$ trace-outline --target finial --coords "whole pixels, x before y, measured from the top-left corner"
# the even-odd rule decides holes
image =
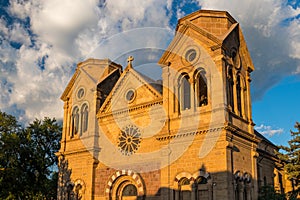
[[[134,60],[133,56],[129,56],[127,60],[128,65],[127,66],[128,68],[132,68],[132,61]]]

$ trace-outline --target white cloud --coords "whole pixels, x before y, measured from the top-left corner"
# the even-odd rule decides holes
[[[287,5],[287,2],[279,0],[269,0],[253,1],[249,0],[245,1],[233,0],[229,2],[225,0],[197,0],[203,9],[210,9],[227,10],[240,24],[242,28],[256,69],[253,73],[253,98],[256,99],[261,98],[268,89],[279,82],[283,77],[295,74],[297,71],[297,66],[300,66],[300,53],[299,49],[300,43],[299,35],[300,31],[299,20],[290,21],[288,20],[294,18],[300,14],[300,8],[295,9]]]
[[[166,14],[166,7],[171,7],[171,0],[167,2],[156,0],[134,1],[136,0],[124,1],[114,0],[106,1],[90,0],[86,1],[76,0],[66,0],[62,1],[58,0],[11,0],[8,10],[10,14],[19,19],[10,24],[1,18],[1,23],[0,30],[2,37],[2,43],[0,43],[0,55],[1,61],[0,65],[1,73],[0,78],[3,91],[0,96],[0,109],[19,115],[25,122],[46,116],[62,118],[62,103],[59,98],[71,76],[74,70],[74,63],[81,61],[96,50],[102,40],[120,32],[140,27],[150,26],[167,27],[169,20]],[[158,42],[149,38],[142,44],[153,45]],[[10,46],[10,42],[18,42],[21,48],[17,49]],[[122,44],[122,47],[132,49],[132,43]],[[30,18],[30,24],[25,23]],[[118,56],[113,54],[111,56],[116,58]]]
[[[163,49],[170,38],[170,18],[176,16],[180,17],[186,13],[183,7],[187,1],[180,2],[155,0],[110,0],[106,1],[90,0],[85,1],[79,0],[11,0],[8,10],[11,15],[20,19],[9,25],[4,18],[0,18],[0,38],[2,42],[0,46],[0,69],[1,89],[5,89],[0,95],[0,109],[16,109],[23,110],[26,117],[30,120],[37,117],[49,116],[62,117],[62,104],[59,97],[74,71],[74,64],[90,56],[96,56],[118,58],[119,54],[144,47],[157,47]],[[284,6],[280,0],[262,0],[258,2],[234,0],[230,3],[224,0],[199,0],[199,5],[209,9],[228,10],[240,23],[243,29],[257,71],[253,73],[255,95],[259,96],[283,77],[287,75],[298,73],[300,64],[299,60],[300,32],[299,21],[295,20],[287,24],[283,27],[281,23],[284,19],[296,16],[300,13],[300,9],[294,9],[288,6]],[[164,29],[161,37],[151,37],[151,31],[141,37],[134,36],[138,31],[130,31],[142,27],[160,27]],[[12,48],[9,43],[13,41],[22,44],[19,49]],[[132,35],[125,40],[117,34],[122,32]],[[107,41],[119,48],[111,48],[102,42]],[[169,10],[173,8],[173,3],[178,4],[175,10]],[[30,24],[24,25],[26,19],[30,19]]]
[[[270,127],[272,126],[269,126],[262,124],[259,126],[255,127],[255,129],[263,135],[266,136],[271,137],[275,135],[276,134],[281,134],[285,131],[281,128],[275,128],[277,129]]]

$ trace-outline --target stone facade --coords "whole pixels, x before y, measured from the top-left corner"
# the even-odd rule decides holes
[[[128,64],[125,68],[109,60],[90,59],[78,64],[76,71],[61,97],[64,102],[64,119],[61,149],[57,154],[61,164],[67,163],[68,176],[61,170],[59,184],[59,199],[73,198],[102,200],[107,199],[209,199],[248,200],[258,198],[259,187],[268,184],[275,185],[277,189],[283,191],[285,187],[284,176],[276,163],[276,158],[274,154],[275,146],[254,130],[251,109],[250,84],[250,74],[254,69],[240,26],[228,12],[200,10],[179,20],[175,37],[158,62],[162,69],[162,81],[154,81],[134,69],[132,56],[128,58]]]

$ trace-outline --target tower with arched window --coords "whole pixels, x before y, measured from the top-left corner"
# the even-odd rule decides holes
[[[61,149],[57,154],[64,169],[60,171],[58,199],[91,199],[98,200],[133,199],[208,200],[226,199],[231,200],[254,200],[258,198],[260,186],[269,185],[280,185],[280,191],[284,190],[284,175],[276,163],[275,146],[255,130],[251,110],[250,84],[251,80],[250,75],[254,68],[239,24],[227,11],[200,10],[182,18],[178,22],[174,38],[158,62],[162,69],[161,80],[153,80],[135,69],[133,57],[129,56],[127,66],[123,67],[109,60],[89,59],[79,64],[73,76],[61,97],[64,102],[64,119]],[[275,180],[274,173],[278,176]]]

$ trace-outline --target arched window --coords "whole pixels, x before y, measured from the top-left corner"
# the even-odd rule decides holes
[[[73,108],[72,117],[72,124],[71,137],[72,137],[78,133],[79,125],[79,109],[77,106]]]
[[[82,194],[83,186],[81,184],[77,184],[74,189],[75,191],[75,199],[79,199],[78,200],[82,199]]]
[[[200,107],[208,104],[207,86],[207,80],[205,75],[205,71],[203,70],[197,70],[194,77],[195,82],[194,83],[194,90],[196,106]]]
[[[190,89],[189,76],[187,74],[183,74],[180,76],[179,83],[179,95],[180,109],[183,110],[190,109],[191,107],[191,94]]]
[[[201,176],[197,177],[197,178],[195,182],[198,184],[207,184],[208,181],[207,178],[203,177],[204,176]]]
[[[179,186],[188,185],[190,185],[190,180],[188,178],[184,177],[182,177],[179,181],[179,183],[178,181]]]
[[[179,190],[179,198],[180,200],[191,199],[191,193],[190,184],[190,180],[188,178],[184,177],[183,177],[179,180],[178,184]]]
[[[232,69],[233,68],[229,67],[227,69],[227,96],[228,105],[233,112],[234,110],[234,106],[233,89],[234,82],[233,79],[233,74]]]
[[[241,86],[241,79],[240,75],[237,75],[236,85],[237,99],[237,105],[238,113],[241,117],[242,115],[242,105],[241,94],[242,96],[241,91],[242,93]]]
[[[135,185],[131,184],[129,184],[125,186],[122,192],[122,197],[125,196],[125,197],[128,196],[136,196],[138,195],[137,191],[137,187],[136,189]]]
[[[196,196],[198,196],[198,199],[209,199],[210,194],[209,191],[208,186],[207,182],[208,184],[208,179],[206,177],[202,176],[198,176],[195,180],[194,185],[195,183],[196,191]],[[214,190],[214,188],[212,188],[211,191],[211,198],[212,198]],[[214,185],[211,185],[211,187],[214,187]]]
[[[238,200],[248,200],[252,199],[251,194],[251,175],[246,172],[243,174],[239,171],[237,171],[234,176],[235,176],[235,199]]]
[[[81,110],[81,135],[84,132],[86,132],[88,128],[88,108],[87,104],[83,104]]]

